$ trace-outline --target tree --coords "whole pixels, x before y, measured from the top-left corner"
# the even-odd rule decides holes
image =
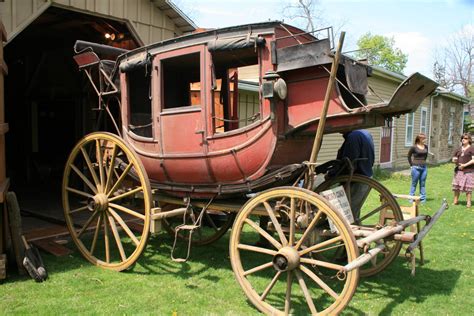
[[[455,34],[447,41],[447,45],[442,47],[439,52],[433,67],[434,78],[443,86],[449,90],[454,91],[458,91],[468,98],[474,98],[474,93],[473,89],[474,81],[474,27],[470,26],[465,26],[461,31]]]
[[[289,19],[294,21],[298,24],[301,23],[305,24],[304,29],[309,32],[314,32],[319,26],[317,22],[321,16],[321,12],[317,10],[317,0],[298,0],[297,2],[293,1],[289,2],[283,9],[283,16]]]
[[[401,73],[405,67],[408,59],[408,56],[399,49],[394,46],[395,42],[393,38],[379,35],[373,35],[369,32],[360,37],[357,42],[358,50],[355,54],[357,59],[367,59],[369,65],[379,66],[385,69],[399,73]]]
[[[301,28],[308,32],[312,32],[316,37],[315,31],[331,24],[324,18],[324,9],[318,0],[291,0],[283,7],[282,16]],[[341,30],[345,23],[343,20],[342,22],[338,22],[334,25],[334,31],[337,39]]]

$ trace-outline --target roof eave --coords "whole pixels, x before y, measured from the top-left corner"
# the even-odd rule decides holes
[[[178,28],[184,33],[191,32],[197,29],[197,25],[177,6],[171,1],[167,0],[149,0],[159,9],[164,12],[165,15],[169,17]]]

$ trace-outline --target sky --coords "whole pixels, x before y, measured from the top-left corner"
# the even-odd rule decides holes
[[[416,71],[432,78],[432,69],[437,53],[442,50],[452,36],[464,29],[469,29],[474,33],[474,0],[325,0],[318,0],[318,9],[322,12],[323,20],[319,24],[332,27],[346,32],[346,36],[343,51],[351,51],[357,48],[356,42],[359,37],[367,32],[394,38],[396,47],[408,56],[408,62],[404,72],[407,76]],[[284,17],[283,9],[286,3],[297,0],[175,0],[174,2],[193,20],[198,27],[209,28],[214,28],[273,20],[282,20],[289,24],[301,27],[305,25]]]

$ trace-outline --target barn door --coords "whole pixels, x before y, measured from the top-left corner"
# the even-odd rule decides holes
[[[389,163],[391,160],[391,149],[392,127],[392,122],[391,120],[387,120],[386,119],[385,124],[382,128],[381,142],[380,157],[380,163]]]

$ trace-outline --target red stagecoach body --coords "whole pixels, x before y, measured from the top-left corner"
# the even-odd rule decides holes
[[[243,193],[267,187],[279,181],[283,184],[290,183],[301,170],[303,162],[309,159],[317,126],[320,118],[331,68],[332,54],[331,28],[323,29],[315,36],[276,21],[214,30],[180,37],[126,52],[115,51],[122,54],[116,59],[114,69],[109,73],[108,87],[102,95],[120,93],[121,105],[121,135],[139,155],[153,186],[173,194],[199,196],[213,195],[226,196]],[[417,73],[406,79],[389,100],[367,105],[365,97],[368,92],[368,77],[372,71],[370,67],[343,55],[339,66],[336,88],[332,91],[324,133],[332,133],[381,126],[391,117],[414,111],[426,96],[436,88],[436,83]],[[94,64],[89,51],[76,56],[79,65],[84,69]]]

